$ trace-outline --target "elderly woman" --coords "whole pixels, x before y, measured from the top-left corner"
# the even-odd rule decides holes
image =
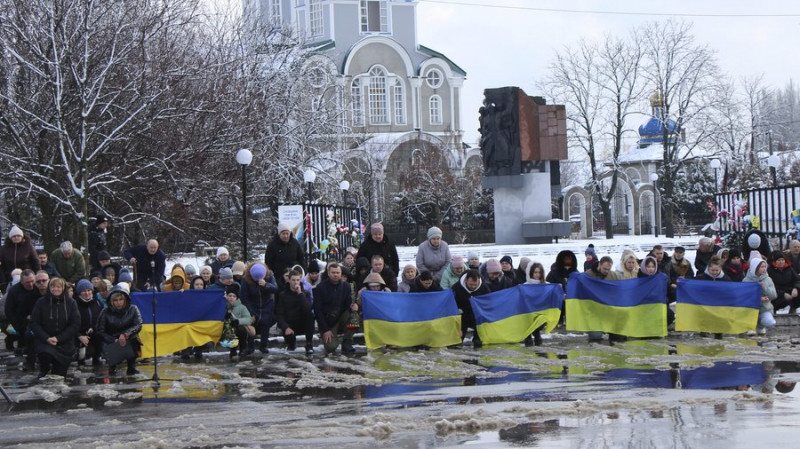
[[[81,319],[77,304],[67,293],[67,282],[61,278],[52,278],[49,283],[47,292],[44,297],[37,302],[31,313],[30,330],[34,333],[35,347],[40,365],[39,377],[43,377],[51,373],[56,375],[65,376],[69,365],[75,356],[76,350],[75,342],[79,334]]]
[[[126,360],[127,364],[126,375],[134,375],[140,373],[136,368],[136,356],[141,346],[139,334],[142,328],[142,320],[140,311],[136,306],[131,304],[131,299],[127,291],[118,285],[110,290],[108,307],[102,311],[98,320],[96,332],[103,340],[105,344],[118,342],[121,347],[132,345],[134,355]],[[112,364],[109,368],[109,375],[115,375],[117,371],[117,366]]]
[[[37,252],[28,238],[24,236],[22,230],[14,224],[10,230],[7,238],[4,244],[0,249],[0,283],[0,287],[5,288],[6,284],[10,284],[12,280],[11,273],[16,267],[22,270],[30,269],[36,272],[40,270],[40,265]]]
[[[438,282],[441,280],[444,272],[451,260],[451,256],[448,245],[442,238],[442,232],[440,228],[434,226],[429,229],[427,233],[427,240],[419,245],[416,257],[416,265],[419,272],[430,271]]]

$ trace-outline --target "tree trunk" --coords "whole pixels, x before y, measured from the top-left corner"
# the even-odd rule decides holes
[[[614,235],[613,228],[612,213],[611,215],[610,201],[607,201],[601,198],[599,201],[603,212],[604,220],[605,231],[605,235],[607,239],[613,239]]]

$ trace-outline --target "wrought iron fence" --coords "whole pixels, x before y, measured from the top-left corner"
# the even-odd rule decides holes
[[[791,185],[768,188],[762,188],[740,191],[716,193],[715,197],[718,219],[716,223],[721,233],[732,232],[745,232],[750,225],[759,228],[768,238],[782,239],[796,232],[792,212],[800,208],[800,185]],[[746,205],[746,210],[741,209]]]

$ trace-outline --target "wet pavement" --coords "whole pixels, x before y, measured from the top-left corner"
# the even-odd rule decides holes
[[[543,346],[499,345],[474,350],[468,345],[455,349],[366,351],[362,345],[354,356],[316,354],[310,357],[277,347],[269,354],[231,362],[226,352],[207,354],[202,362],[186,362],[177,357],[161,357],[158,363],[160,386],[153,384],[153,363],[141,363],[138,377],[109,377],[104,367],[71,368],[67,378],[48,377],[41,380],[21,370],[21,358],[0,352],[0,384],[16,402],[0,406],[0,447],[315,447],[334,443],[340,447],[444,447],[466,445],[485,447],[753,447],[783,441],[797,431],[796,417],[800,407],[793,383],[800,378],[800,339],[797,327],[784,327],[767,337],[703,337],[693,334],[676,334],[664,339],[633,340],[612,344],[587,343],[584,335],[557,332],[545,337]]]

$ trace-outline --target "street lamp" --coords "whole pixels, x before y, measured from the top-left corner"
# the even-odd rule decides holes
[[[343,196],[343,206],[346,207],[347,205],[347,193],[350,187],[350,185],[349,181],[345,180],[344,180],[339,183],[339,187],[342,192]]]
[[[718,188],[718,171],[721,166],[721,163],[719,159],[712,159],[710,163],[711,168],[714,170],[715,180],[715,192]]]
[[[654,222],[655,226],[654,237],[658,237],[659,233],[659,228],[660,208],[658,204],[658,196],[659,194],[657,186],[657,182],[659,178],[658,173],[650,173],[649,177],[654,187]]]
[[[316,178],[316,174],[312,169],[308,169],[303,172],[303,178],[307,188],[306,194],[307,202],[311,202],[313,184]]]
[[[780,165],[781,161],[778,155],[773,154],[768,157],[767,162],[770,169],[772,180],[772,185],[773,187],[777,186],[777,177],[776,170]]]
[[[247,239],[247,205],[246,201],[247,195],[246,184],[246,167],[249,166],[252,161],[253,156],[251,151],[247,149],[240,149],[236,154],[236,162],[242,166],[242,215],[243,231],[242,240],[243,262],[247,262],[248,258]]]

